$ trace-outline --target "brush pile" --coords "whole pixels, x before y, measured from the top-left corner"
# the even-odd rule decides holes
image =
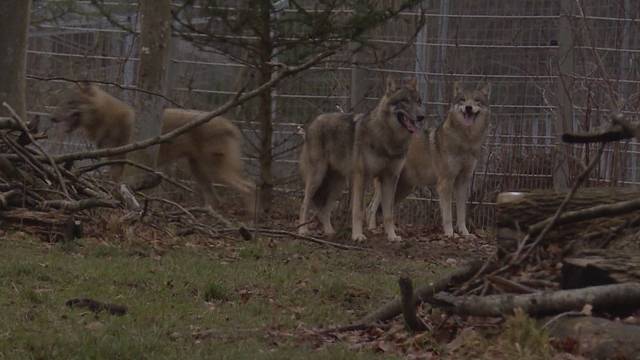
[[[245,228],[237,225],[210,209],[195,208],[188,209],[171,200],[142,193],[138,187],[115,183],[100,175],[100,169],[117,162],[123,162],[143,170],[147,173],[190,192],[189,187],[153,170],[127,160],[115,160],[99,161],[89,165],[78,166],[60,156],[49,155],[38,141],[47,136],[39,132],[39,116],[26,123],[6,103],[2,105],[14,116],[0,118],[0,221],[3,230],[18,230],[39,236],[44,240],[53,242],[83,237],[83,226],[106,212],[96,213],[96,209],[115,209],[123,223],[143,222],[155,228],[162,227],[163,232],[178,236],[196,233],[208,236],[220,236],[220,232],[227,232],[240,229],[243,237],[252,237]]]
[[[453,271],[447,276],[413,291],[409,279],[400,279],[399,283],[401,296],[351,325],[330,331],[363,331],[402,314],[407,328],[415,334],[430,328],[423,325],[435,322],[430,317],[434,308],[470,322],[478,318],[501,318],[520,313],[539,319],[553,336],[565,341],[571,340],[576,354],[588,354],[594,358],[634,358],[640,351],[640,204],[640,191],[632,188],[582,188],[594,166],[599,162],[607,141],[614,141],[640,135],[629,123],[617,118],[611,128],[596,134],[567,134],[562,139],[573,142],[601,142],[599,151],[578,177],[569,192],[537,191],[526,193],[502,193],[497,200],[496,251],[488,260],[470,262]],[[416,307],[422,308],[422,319],[416,315]]]

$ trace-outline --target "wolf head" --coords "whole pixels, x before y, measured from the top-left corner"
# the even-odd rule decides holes
[[[406,84],[402,86],[398,86],[395,80],[389,78],[387,82],[385,94],[381,102],[381,106],[388,111],[391,112],[400,125],[406,129],[410,133],[416,132],[423,121],[425,116],[420,97],[416,87],[416,82],[415,78],[411,80]]]
[[[65,124],[65,133],[71,133],[86,122],[85,116],[86,118],[93,109],[94,99],[98,91],[92,84],[77,84],[77,86],[70,90],[64,95],[63,99],[58,105],[54,113],[52,114],[51,121],[55,123],[61,123]]]
[[[479,84],[474,90],[462,89],[457,81],[454,85],[454,100],[449,112],[455,122],[464,127],[470,127],[476,124],[484,123],[490,114],[489,100],[490,92],[490,83]]]

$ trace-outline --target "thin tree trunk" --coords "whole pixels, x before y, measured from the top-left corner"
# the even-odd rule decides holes
[[[17,113],[20,117],[26,121],[26,109],[25,86],[27,37],[30,18],[31,0],[1,0],[0,6],[0,102],[7,102]],[[11,116],[4,107],[0,106],[0,116]]]
[[[138,88],[162,94],[167,94],[168,69],[170,58],[171,24],[170,0],[141,0],[141,27],[140,50],[140,62],[138,70]],[[161,135],[162,122],[163,101],[160,97],[138,93],[136,97],[136,105],[137,115],[135,123],[134,140],[140,140]],[[155,168],[159,146],[156,145],[143,150],[134,155],[136,161]]]
[[[272,204],[273,196],[273,175],[272,171],[273,161],[272,143],[273,139],[272,98],[270,91],[264,91],[259,98],[260,146],[259,154],[260,172],[260,188],[259,186],[260,198],[259,200],[261,209],[268,213]],[[261,1],[261,16],[262,23],[260,47],[260,63],[258,64],[259,84],[263,84],[271,80],[273,73],[271,62],[273,48],[271,28],[271,6],[270,1]]]

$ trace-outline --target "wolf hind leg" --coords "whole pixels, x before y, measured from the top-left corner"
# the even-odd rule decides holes
[[[328,169],[328,164],[324,163],[317,164],[308,164],[305,168],[304,180],[305,184],[304,197],[300,210],[298,226],[298,233],[302,235],[308,234],[309,232],[308,224],[309,220],[308,218],[309,208],[324,180]]]
[[[194,177],[199,188],[202,192],[204,200],[205,207],[209,207],[213,208],[216,203],[216,197],[212,185],[212,179],[210,175],[200,162],[193,158],[189,158],[188,161],[191,173]]]
[[[322,225],[324,234],[331,236],[335,234],[335,230],[331,223],[331,214],[335,207],[340,196],[341,196],[346,184],[346,178],[335,171],[329,170],[322,185],[320,190],[317,191],[326,193],[323,204],[318,204],[318,218]]]
[[[366,237],[363,232],[364,199],[364,195],[366,183],[366,175],[364,169],[355,169],[353,174],[351,203],[352,209],[352,240],[358,242],[362,242],[366,240]]]
[[[381,178],[381,192],[383,216],[383,222],[388,241],[397,242],[402,240],[400,236],[397,235],[395,231],[394,214],[394,199],[398,177],[393,174],[384,174]]]

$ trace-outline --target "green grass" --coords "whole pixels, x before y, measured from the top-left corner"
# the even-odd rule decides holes
[[[11,235],[0,239],[0,359],[145,359],[352,359],[389,358],[369,352],[355,352],[340,344],[317,351],[311,343],[295,337],[297,327],[312,328],[341,324],[354,319],[379,305],[396,294],[396,279],[399,274],[409,273],[424,282],[431,269],[423,262],[392,259],[373,254],[325,249],[289,240],[272,241],[240,242],[217,248],[185,246],[162,251],[160,256],[153,247],[144,248],[82,240],[75,243],[48,245],[24,236]],[[128,306],[128,314],[120,317],[64,306],[67,300],[82,297]]]

